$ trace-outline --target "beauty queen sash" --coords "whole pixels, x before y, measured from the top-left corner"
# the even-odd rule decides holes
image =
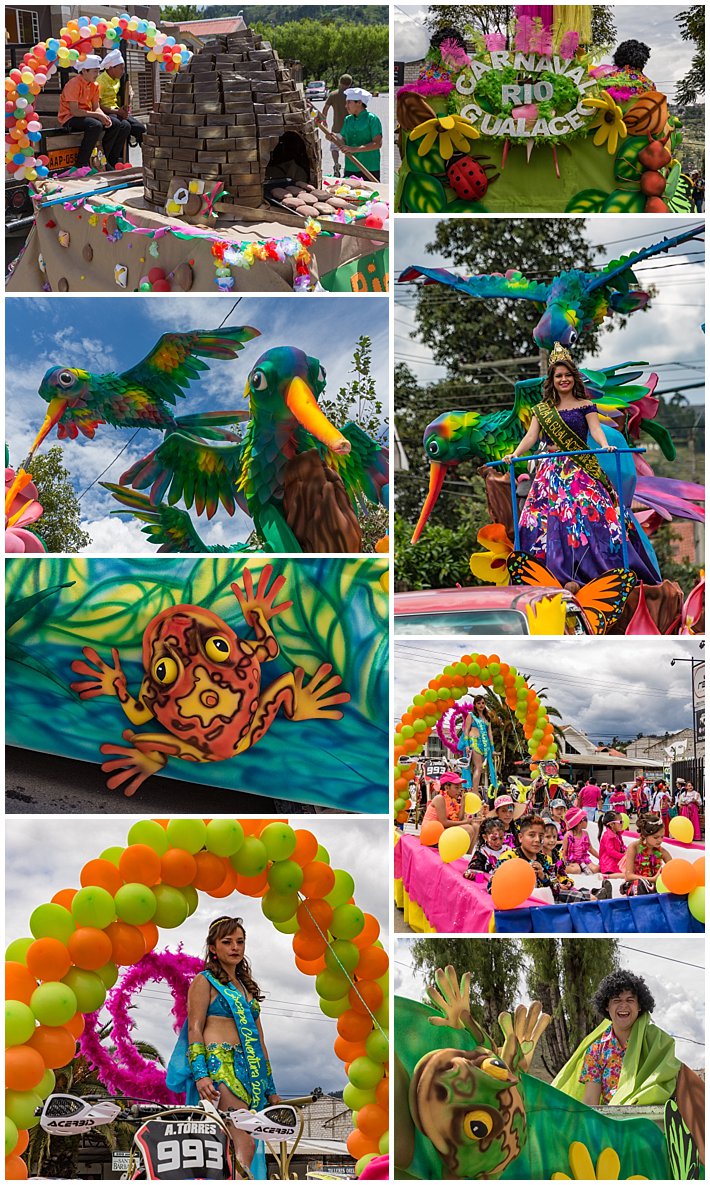
[[[563,452],[569,452],[588,447],[586,440],[582,440],[566,423],[552,402],[543,399],[534,409],[536,418],[548,438]],[[591,477],[603,484],[613,499],[616,500],[616,494],[612,483],[603,470],[596,456],[592,455],[581,455],[573,459]]]

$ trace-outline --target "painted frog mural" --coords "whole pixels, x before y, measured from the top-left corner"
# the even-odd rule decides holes
[[[243,572],[243,589],[236,583],[231,586],[248,626],[255,632],[254,641],[241,639],[225,621],[206,608],[182,604],[165,609],[148,624],[143,636],[142,659],[145,672],[137,698],[130,694],[117,647],[112,648],[112,666],[91,647],[83,648],[84,659],[71,662],[72,671],[82,678],[71,685],[83,700],[103,695],[116,697],[132,725],[141,725],[155,719],[164,731],[138,733],[131,729],[123,730],[124,744],[101,744],[101,752],[110,758],[102,764],[109,790],[122,788],[126,797],[134,794],[148,777],[164,768],[170,756],[193,762],[225,761],[243,752],[263,738],[281,709],[290,721],[343,718],[339,706],[351,700],[348,692],[340,689],[342,681],[329,664],[321,664],[307,683],[304,668],[296,667],[261,689],[262,665],[276,658],[281,651],[269,621],[292,607],[292,601],[275,602],[286,581],[282,575],[270,583],[274,568],[268,564],[261,572],[256,590],[248,568]]]

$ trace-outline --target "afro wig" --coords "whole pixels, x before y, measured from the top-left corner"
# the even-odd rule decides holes
[[[609,1017],[608,1005],[610,1000],[623,992],[630,992],[636,997],[639,1007],[639,1014],[651,1013],[655,1006],[655,1001],[643,978],[625,970],[618,970],[606,976],[599,985],[591,1001],[592,1005],[601,1016]]]
[[[626,67],[643,72],[651,53],[650,49],[646,44],[636,40],[630,39],[620,44],[615,51],[613,58],[614,63],[621,71]]]

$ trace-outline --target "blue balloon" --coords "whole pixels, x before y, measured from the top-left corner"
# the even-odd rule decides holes
[[[23,83],[19,83],[16,88],[18,94],[23,95],[27,95],[29,92],[29,88],[28,84]]]
[[[79,26],[88,26],[90,22],[88,17],[84,16],[78,18],[78,22],[77,22]]]
[[[176,44],[176,40],[173,36],[168,36],[165,44],[169,46],[173,46]]]
[[[35,132],[27,132],[28,138],[31,142],[39,142],[41,139],[41,133]]]
[[[25,157],[23,153],[18,153],[13,156],[13,162],[18,165],[25,165]]]
[[[44,177],[49,175],[49,170],[47,166],[41,165],[36,165],[36,171],[39,177]]]

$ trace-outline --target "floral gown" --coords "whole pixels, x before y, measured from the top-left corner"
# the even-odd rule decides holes
[[[618,507],[603,484],[588,474],[578,463],[574,456],[561,459],[550,458],[538,462],[533,482],[520,517],[521,550],[543,563],[562,584],[573,580],[583,585],[610,570],[622,566],[621,529]],[[628,565],[645,583],[656,584],[657,578],[637,541],[636,528],[627,522]],[[587,441],[587,415],[598,410],[594,403],[583,407],[561,410],[559,414],[571,430],[582,440]],[[553,443],[542,433],[540,451],[547,451]]]

